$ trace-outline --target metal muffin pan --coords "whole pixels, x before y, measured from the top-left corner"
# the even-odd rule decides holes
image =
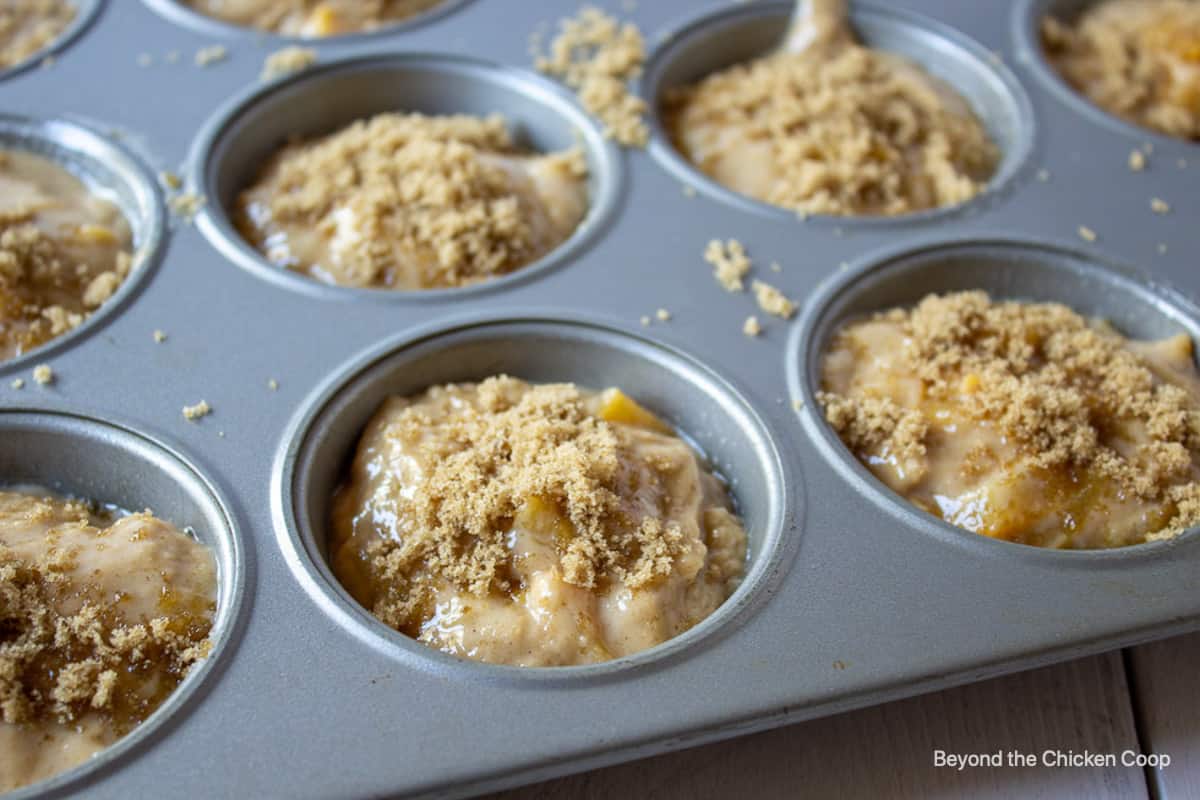
[[[4,408],[0,413],[0,472],[6,484],[35,486],[129,510],[148,509],[208,546],[216,562],[218,583],[217,606],[211,637],[213,648],[211,655],[188,674],[175,692],[144,722],[131,733],[84,764],[60,774],[38,785],[5,796],[13,797],[38,796],[45,792],[76,790],[87,776],[116,770],[159,737],[169,735],[174,720],[203,701],[204,692],[218,676],[238,638],[236,634],[246,579],[245,551],[223,499],[184,457],[147,437],[111,423],[70,414]]]
[[[772,435],[737,391],[689,357],[619,330],[573,318],[514,319],[472,319],[451,327],[439,324],[426,335],[405,336],[382,343],[319,389],[290,427],[273,471],[276,527],[287,559],[316,601],[345,626],[360,632],[392,657],[433,671],[458,669],[465,676],[516,682],[527,680],[568,684],[598,680],[676,656],[746,616],[763,603],[795,549],[795,541],[784,543],[783,529],[796,527],[804,499],[784,489],[797,483],[786,476]],[[328,568],[326,546],[333,493],[344,478],[364,428],[387,396],[416,394],[433,385],[480,380],[495,374],[511,374],[538,383],[569,381],[585,387],[620,386],[653,408],[690,439],[718,474],[731,476],[730,488],[748,530],[750,561],[743,584],[718,611],[686,633],[642,653],[592,666],[548,669],[485,665],[444,655],[386,627],[349,596]]]
[[[473,0],[410,27],[316,43],[321,67],[266,87],[257,81],[264,56],[284,41],[216,26],[198,30],[157,12],[167,3],[110,3],[50,68],[12,75],[0,83],[3,110],[36,120],[75,119],[119,144],[143,173],[181,169],[210,198],[196,226],[175,223],[129,297],[91,330],[0,367],[0,413],[109,420],[169,453],[187,453],[188,472],[168,472],[192,496],[201,484],[218,499],[245,583],[218,657],[195,691],[114,760],[105,755],[67,781],[30,788],[27,796],[240,796],[360,798],[403,794],[460,795],[534,781],[1200,628],[1200,536],[1105,553],[1054,553],[966,535],[917,512],[883,491],[832,436],[811,401],[817,346],[844,315],[916,299],[922,291],[978,285],[1012,297],[1057,299],[1112,318],[1134,336],[1200,330],[1194,255],[1200,147],[1083,115],[1047,82],[1022,31],[1033,6],[915,0],[860,8],[855,18],[953,83],[982,111],[1007,154],[994,190],[958,209],[878,222],[796,216],[732,197],[672,157],[659,127],[648,152],[614,150],[567,92],[531,72],[526,36],[577,10],[573,3],[518,4]],[[327,572],[321,548],[324,503],[362,423],[383,394],[505,369],[531,379],[621,384],[690,434],[727,476],[751,530],[747,585],[711,619],[683,637],[633,658],[595,667],[521,671],[447,659],[390,633],[351,603]],[[540,265],[489,287],[398,296],[312,287],[269,271],[231,236],[224,208],[289,123],[312,133],[406,99],[420,109],[507,112],[530,143],[558,147],[578,134],[589,154],[596,204],[585,230]],[[782,4],[670,3],[641,3],[633,13],[651,51],[643,87],[660,87],[768,44],[764,20],[780,20]],[[791,323],[761,316],[748,296],[723,293],[700,256],[712,237],[745,242],[761,276],[804,304]],[[8,382],[42,360],[54,365],[56,384],[11,391]],[[94,460],[64,444],[55,462],[70,487]],[[737,22],[749,33],[709,37],[704,55],[687,46],[691,37]],[[229,48],[227,60],[197,68],[192,54],[217,42]],[[1128,153],[1152,140],[1147,171],[1129,172]],[[213,415],[186,423],[179,409],[204,398]],[[742,336],[741,322],[755,312],[767,323],[759,339]],[[1152,196],[1172,203],[1170,215],[1151,213]],[[1099,234],[1090,244],[1075,233],[1082,224]],[[662,306],[673,318],[641,325]]]
[[[166,214],[154,177],[139,160],[117,142],[90,127],[62,118],[34,119],[11,114],[0,108],[0,147],[30,152],[51,160],[64,167],[96,194],[111,202],[120,209],[129,225],[133,241],[133,258],[130,274],[110,300],[96,310],[77,328],[33,351],[6,362],[5,367],[23,366],[42,360],[92,334],[118,313],[133,298],[156,265],[167,227]]]

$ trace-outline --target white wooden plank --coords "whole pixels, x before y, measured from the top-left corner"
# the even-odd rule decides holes
[[[1161,799],[1168,800],[1200,798],[1200,682],[1197,677],[1200,663],[1200,633],[1133,648],[1130,652],[1131,680],[1144,752],[1169,755],[1172,764],[1153,772]]]
[[[1045,749],[1113,754],[1138,745],[1120,653],[1090,658],[721,743],[566,778],[494,796],[499,800],[634,798],[821,797],[910,797],[1135,798],[1147,796],[1144,772],[1136,768],[979,768],[960,771],[932,766],[934,748],[961,753],[1017,750],[1040,755]]]

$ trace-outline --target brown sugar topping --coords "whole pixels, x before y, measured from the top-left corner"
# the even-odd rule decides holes
[[[1040,25],[1042,42],[1050,61],[1073,87],[1101,107],[1125,119],[1172,136],[1193,140],[1200,139],[1200,5],[1192,0],[1107,0],[1090,4],[1076,18],[1068,20],[1047,16]],[[1145,155],[1131,157],[1130,166],[1137,172],[1145,165]]]
[[[48,720],[69,723],[88,711],[103,712],[122,733],[144,719],[186,674],[190,666],[209,654],[209,622],[202,617],[162,616],[139,622],[126,621],[118,611],[121,598],[101,597],[95,588],[83,587],[66,576],[73,566],[71,550],[51,547],[35,562],[17,556],[15,552],[0,545],[0,719],[10,725]],[[165,674],[177,679],[169,686],[158,686],[152,696],[131,690],[141,674]],[[96,521],[83,504],[71,503],[65,507],[79,518],[73,524],[86,527]],[[63,613],[63,607],[77,607],[72,613]]]
[[[981,192],[998,163],[998,150],[964,101],[917,67],[893,55],[847,43],[834,48],[820,47],[801,53],[776,53],[718,71],[695,84],[669,92],[665,106],[672,137],[682,153],[719,181],[766,202],[807,214],[894,215],[961,203]]]
[[[636,471],[629,469],[621,429],[591,414],[579,389],[569,384],[537,385],[520,394],[521,383],[503,375],[480,383],[478,408],[462,403],[436,423],[450,430],[434,467],[398,511],[411,521],[403,540],[373,543],[373,566],[387,592],[377,600],[375,613],[392,627],[403,628],[418,612],[438,583],[448,583],[481,596],[492,590],[513,591],[505,571],[512,552],[505,541],[515,516],[531,497],[559,513],[574,529],[556,543],[562,579],[581,588],[598,587],[615,578],[636,589],[668,575],[686,543],[678,524],[642,514],[637,505],[624,499],[636,496]],[[407,407],[394,425],[417,432],[431,424],[419,411]]]
[[[993,425],[1019,447],[1026,465],[1041,470],[1088,468],[1142,499],[1173,504],[1174,514],[1159,534],[1176,533],[1200,522],[1200,488],[1192,465],[1200,451],[1200,406],[1190,390],[1161,378],[1151,364],[1109,327],[1093,324],[1066,306],[1052,303],[993,302],[981,291],[927,297],[913,309],[886,311],[874,317],[898,325],[904,339],[900,362],[920,380],[925,404],[952,406],[975,420]],[[889,398],[820,394],[828,421],[855,452],[877,451],[882,444],[902,462],[924,454],[928,420],[917,410],[902,407]],[[1143,429],[1149,440],[1131,452],[1113,440],[1130,429]],[[1190,354],[1190,340],[1178,344]]]
[[[339,218],[349,214],[362,231],[346,248],[337,269],[351,285],[376,286],[391,285],[390,272],[396,268],[398,250],[420,257],[428,286],[461,286],[511,271],[537,258],[550,244],[531,227],[530,200],[517,190],[512,172],[495,155],[519,155],[502,117],[443,116],[389,113],[355,123],[325,138],[286,148],[263,171],[273,190],[262,202],[244,194],[239,225],[247,238],[262,245],[269,239],[255,222],[269,218],[271,225],[317,231],[329,239],[338,235]],[[580,148],[546,156],[577,179],[587,175],[587,164]]]
[[[30,153],[0,150],[0,186],[4,191],[0,201],[0,359],[22,354],[81,325],[87,317],[115,294],[131,270],[133,261],[128,230],[113,208],[110,214],[90,204],[86,188],[58,165]]]
[[[0,68],[6,68],[22,62],[52,45],[75,19],[77,15],[75,4],[66,0],[6,0],[0,7]]]

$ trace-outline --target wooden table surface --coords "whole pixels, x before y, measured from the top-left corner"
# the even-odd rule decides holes
[[[1200,659],[1200,638],[1197,634],[1018,674],[781,729],[535,785],[493,796],[498,800],[634,798],[833,797],[1161,798],[1171,800],[1200,797],[1200,696],[1196,672]],[[1154,753],[1170,755],[1171,765],[1158,769],[1133,766],[967,768],[934,767],[932,754],[938,749],[951,753],[992,753],[999,750],[1041,755],[1045,751],[1103,754]]]

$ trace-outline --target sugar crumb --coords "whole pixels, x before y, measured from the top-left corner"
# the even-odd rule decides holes
[[[1144,170],[1146,166],[1146,156],[1139,150],[1135,149],[1130,152],[1128,159],[1128,166],[1131,171],[1140,172]]]
[[[160,344],[165,342],[168,338],[166,333],[161,330],[155,330],[152,335],[155,342]]]
[[[195,421],[212,413],[212,408],[206,401],[202,400],[193,405],[182,407],[182,413],[185,419],[189,421]]]
[[[742,329],[744,335],[748,337],[758,337],[762,332],[762,327],[757,317],[752,315],[747,318],[744,323]]]
[[[714,276],[725,290],[731,292],[739,292],[744,290],[743,279],[750,270],[752,265],[741,242],[733,238],[724,243],[716,239],[709,242],[703,255],[705,261],[714,266]]]
[[[1045,169],[1039,169],[1036,175],[1036,179],[1040,182],[1049,182],[1051,178],[1051,174],[1049,170]]]
[[[1166,214],[1170,212],[1170,205],[1165,201],[1156,197],[1151,199],[1150,205],[1153,212],[1159,214]]]
[[[169,170],[164,170],[159,172],[158,177],[161,184],[166,188],[173,191],[181,189],[183,182],[179,175]]]
[[[44,386],[52,384],[56,378],[54,371],[48,364],[41,364],[34,367],[33,372],[33,379],[40,385]]]
[[[197,51],[195,55],[195,62],[198,67],[206,67],[210,65],[224,60],[228,58],[228,51],[225,46],[217,44],[202,48]]]
[[[1081,225],[1078,229],[1078,234],[1080,238],[1088,242],[1095,242],[1098,237],[1095,231],[1088,227]]]
[[[539,71],[558,78],[575,91],[584,107],[603,124],[605,135],[627,147],[644,147],[649,140],[649,129],[644,119],[647,103],[629,90],[629,82],[640,75],[645,58],[645,47],[642,34],[633,23],[622,23],[597,8],[588,6],[582,9],[575,17],[561,20],[559,33],[551,43],[549,52],[538,56],[534,64]]]
[[[664,308],[659,308],[655,313],[656,318],[660,321],[666,322],[671,320],[672,316],[671,312]]]
[[[786,319],[790,319],[796,311],[796,305],[778,289],[762,281],[754,280],[752,286],[758,306],[765,312]]]
[[[652,321],[649,316],[643,315],[640,319],[640,324],[644,327],[649,327]]]
[[[297,73],[307,69],[317,62],[318,58],[317,52],[310,48],[295,46],[289,46],[273,52],[266,57],[259,79],[266,81],[286,75]]]
[[[171,211],[184,221],[190,223],[195,216],[206,205],[206,197],[193,192],[182,192],[171,197],[168,202]]]
[[[279,387],[279,383],[276,379],[272,378],[267,381],[267,387],[272,391],[277,391]]]
[[[20,390],[24,388],[25,382],[23,379],[18,377],[12,380],[10,385],[13,390]]]

